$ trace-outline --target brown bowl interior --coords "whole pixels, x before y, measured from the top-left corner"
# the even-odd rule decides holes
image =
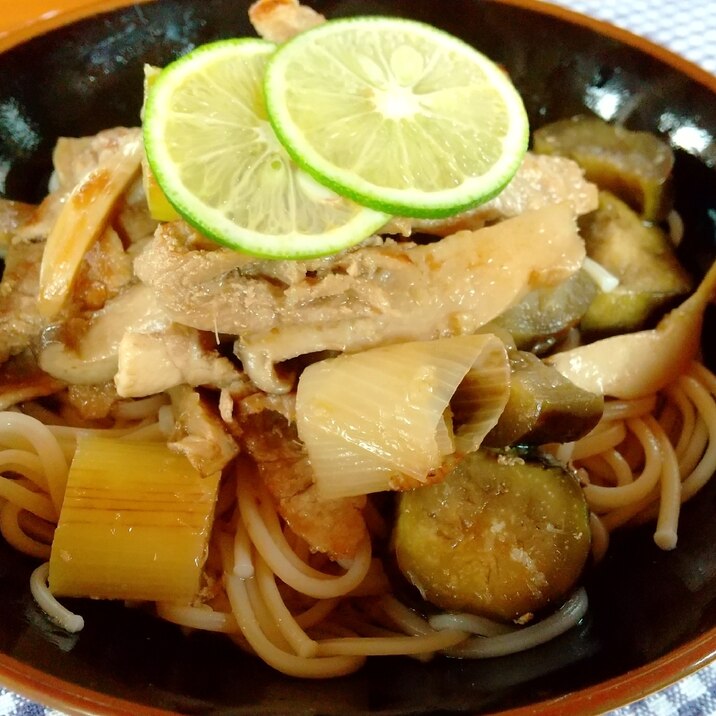
[[[50,625],[29,597],[28,578],[34,564],[0,543],[0,681],[64,710],[112,713],[158,709],[191,713],[234,714],[432,714],[493,712],[536,704],[545,713],[586,713],[602,711],[641,696],[684,675],[716,654],[716,480],[684,509],[678,549],[668,554],[656,549],[648,528],[616,536],[607,560],[586,578],[591,608],[580,626],[549,644],[515,656],[483,661],[435,660],[428,664],[394,658],[371,661],[359,674],[331,681],[306,683],[283,676],[239,652],[222,637],[196,633],[189,635],[140,611],[110,603],[80,602],[71,605],[85,615],[87,626],[79,636],[69,636]],[[507,68],[524,98],[533,126],[581,112],[605,113],[632,128],[659,132],[677,149],[676,202],[687,228],[681,256],[691,272],[700,276],[716,254],[716,79],[619,31],[580,21],[569,13],[522,0],[505,3],[473,0],[390,2],[386,0],[318,0],[312,5],[331,17],[372,13],[409,16],[440,26],[470,42]],[[0,189],[5,196],[34,202],[42,197],[50,169],[50,151],[57,136],[89,134],[117,124],[137,125],[143,62],[161,65],[205,41],[253,33],[246,21],[246,0],[161,0],[85,20],[39,37],[0,56]],[[716,365],[713,344],[704,344],[707,364]],[[714,315],[709,311],[705,335],[713,335]]]

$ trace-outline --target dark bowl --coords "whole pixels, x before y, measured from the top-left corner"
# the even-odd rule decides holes
[[[308,683],[282,676],[215,635],[183,633],[179,628],[113,603],[82,602],[73,606],[85,616],[87,628],[77,637],[53,628],[31,600],[27,581],[34,564],[0,543],[0,683],[66,711],[114,713],[165,710],[199,714],[355,714],[480,713],[525,708],[524,713],[596,713],[632,701],[681,678],[716,656],[716,480],[683,510],[678,548],[669,554],[656,549],[648,527],[617,536],[604,563],[587,579],[591,607],[582,624],[553,642],[518,655],[485,661],[436,660],[426,665],[402,658],[374,659],[356,675],[330,681]],[[370,13],[410,16],[440,26],[470,42],[506,67],[523,96],[534,126],[587,110],[663,136],[676,148],[676,204],[687,225],[681,258],[697,277],[713,259],[716,247],[716,79],[632,35],[555,8],[524,0],[500,3],[474,0],[315,0],[313,6],[330,17]],[[162,65],[204,41],[253,33],[246,20],[246,0],[160,0],[84,20],[41,36],[0,55],[0,192],[9,197],[35,202],[43,195],[50,169],[50,152],[57,136],[90,134],[108,126],[138,124],[143,62]],[[704,345],[708,365],[716,364],[713,346]],[[713,334],[714,316],[709,314],[705,335]]]

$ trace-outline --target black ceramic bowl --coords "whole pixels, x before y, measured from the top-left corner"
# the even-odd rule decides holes
[[[716,484],[716,480],[683,510],[678,549],[667,554],[655,548],[649,528],[616,536],[606,560],[589,579],[590,610],[581,625],[553,642],[519,655],[484,661],[435,660],[428,664],[397,658],[370,661],[358,674],[336,680],[310,683],[283,677],[215,635],[183,633],[180,629],[115,604],[86,602],[73,605],[86,616],[86,629],[77,637],[60,632],[49,624],[29,597],[28,578],[34,564],[0,543],[0,683],[65,710],[110,713],[166,710],[200,714],[356,714],[479,713],[524,708],[526,713],[593,713],[624,704],[676,680],[716,656]],[[672,56],[622,32],[528,0],[501,2],[470,0],[315,0],[313,6],[330,17],[372,13],[409,16],[440,26],[471,43],[506,67],[524,98],[533,126],[586,111],[664,136],[676,148],[676,204],[686,223],[682,260],[697,277],[714,258],[716,240],[716,80]],[[246,19],[246,0],[160,0],[74,23],[0,54],[0,190],[5,196],[34,202],[43,196],[50,169],[50,152],[57,136],[91,134],[109,126],[138,124],[144,61],[160,66],[205,41],[253,33]],[[714,351],[706,344],[707,363],[714,367]],[[704,335],[714,334],[712,314]]]

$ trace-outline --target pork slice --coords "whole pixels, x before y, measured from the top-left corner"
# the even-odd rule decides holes
[[[277,261],[257,260],[238,252],[209,245],[182,222],[160,225],[154,237],[134,263],[135,274],[152,289],[160,303],[175,322],[202,330],[233,335],[249,331],[269,330],[282,325],[322,320],[329,314],[347,317],[371,314],[387,305],[379,281],[372,280],[378,274],[402,263],[404,249],[391,242],[381,245],[378,252],[353,251],[311,261]]]
[[[21,202],[0,198],[0,257],[4,258],[8,247],[19,227],[31,218],[36,210],[35,206]]]
[[[97,385],[112,382],[117,371],[119,344],[127,331],[148,332],[160,331],[171,322],[157,303],[152,293],[146,286],[136,282],[126,287],[99,310],[78,315],[50,327],[43,333],[39,361],[42,368],[51,375],[72,384]]]
[[[125,128],[119,127],[100,132],[96,135],[76,138],[62,137],[58,139],[53,152],[53,161],[54,171],[50,181],[49,193],[17,230],[14,237],[14,241],[32,241],[46,238],[54,225],[69,193],[88,173],[97,168],[108,152],[115,151],[118,145],[138,137],[141,130],[134,128]]]
[[[120,201],[113,221],[113,225],[122,238],[124,244],[129,250],[149,240],[154,233],[158,224],[156,220],[151,217],[149,210],[142,177],[140,176],[131,184]]]
[[[62,137],[58,139],[53,152],[53,162],[54,172],[51,182],[51,190],[62,194],[70,191],[91,171],[97,168],[108,152],[115,152],[119,145],[139,138],[141,133],[139,128],[116,127],[99,132],[97,135],[76,138]]]
[[[242,447],[255,461],[261,478],[275,501],[278,511],[292,530],[309,544],[312,550],[327,554],[334,559],[348,559],[354,557],[359,547],[368,536],[363,514],[366,500],[364,496],[325,500],[318,496],[314,483],[312,469],[302,444],[299,440],[295,428],[283,415],[271,410],[257,411],[252,396],[250,409],[244,410],[241,403],[239,409],[242,434]]]
[[[249,18],[257,33],[263,38],[272,42],[281,43],[310,28],[325,22],[325,17],[308,6],[302,5],[296,0],[259,0],[252,4],[249,10]]]
[[[48,236],[58,217],[63,205],[66,195],[58,192],[47,195],[34,209],[17,228],[14,232],[12,239],[13,243],[44,241]]]
[[[0,285],[0,363],[5,362],[8,358],[21,352],[38,340],[45,323],[37,309],[37,297],[40,267],[44,245],[43,241],[42,242],[10,243],[5,260],[5,268]]]
[[[5,410],[19,403],[51,395],[63,389],[66,384],[53,378],[40,369],[31,350],[25,350],[6,361],[0,368],[0,410]]]
[[[292,381],[279,378],[272,367],[278,362],[318,351],[354,351],[407,340],[429,340],[442,336],[473,333],[538,286],[553,285],[566,279],[580,267],[585,254],[572,209],[565,203],[530,212],[481,230],[459,232],[429,245],[399,244],[390,240],[322,259],[310,261],[243,261],[220,249],[191,249],[185,242],[185,231],[176,225],[161,227],[148,247],[135,262],[135,271],[175,322],[203,330],[241,336],[235,349],[252,381],[265,392],[284,392],[291,389]]]
[[[598,203],[598,189],[596,185],[586,180],[582,169],[575,161],[564,157],[541,155],[528,153],[510,183],[493,199],[475,208],[452,217],[437,220],[394,217],[384,229],[384,233],[410,236],[414,231],[440,236],[446,236],[461,230],[475,230],[485,225],[517,216],[526,211],[532,211],[551,205],[566,202],[578,216],[596,210]]]
[[[247,376],[228,359],[217,352],[216,345],[212,346],[207,335],[193,329],[173,324],[163,330],[145,333],[127,331],[121,340],[118,353],[118,369],[114,379],[119,395],[123,397],[141,397],[156,394],[182,384],[193,386],[206,386],[226,391],[233,396],[242,397],[254,391]]]
[[[220,471],[239,453],[239,447],[210,402],[189,386],[181,385],[169,390],[175,422],[175,426],[168,444],[171,449],[186,456],[192,465],[203,475],[210,475]]]
[[[102,420],[108,418],[111,414],[113,409],[120,399],[113,383],[109,382],[104,384],[92,385],[69,385],[67,391],[66,402],[78,415],[81,420]]]
[[[71,315],[85,311],[95,311],[103,308],[107,301],[117,296],[131,281],[133,277],[132,260],[125,251],[121,239],[115,230],[108,227],[86,253],[71,289],[71,306],[65,311]]]

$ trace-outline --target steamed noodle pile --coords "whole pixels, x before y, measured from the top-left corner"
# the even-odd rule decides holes
[[[222,491],[206,571],[212,597],[200,606],[156,604],[159,616],[183,626],[228,634],[241,646],[284,673],[304,677],[328,677],[354,672],[368,655],[403,654],[425,659],[436,652],[475,658],[504,655],[542,643],[576,624],[587,610],[586,594],[580,589],[552,615],[528,627],[508,626],[468,614],[436,614],[426,619],[400,601],[392,592],[379,558],[390,528],[375,510],[367,510],[373,547],[367,542],[352,562],[339,568],[324,556],[315,554],[284,525],[250,461],[239,458]],[[598,560],[606,550],[610,530],[657,518],[655,541],[664,549],[675,547],[680,504],[692,497],[716,471],[716,377],[700,363],[694,361],[683,375],[659,392],[636,400],[608,401],[602,421],[589,435],[573,444],[552,446],[560,458],[571,460],[580,472],[592,514],[594,555]],[[63,422],[38,405],[27,404],[24,414],[16,410],[0,413],[0,463],[2,467],[0,529],[5,539],[20,552],[46,560],[76,440],[88,430],[52,424]],[[119,419],[116,428],[102,432],[137,440],[163,440],[161,396],[132,403],[130,414]],[[72,631],[82,628],[82,619],[66,611],[46,590],[47,564],[33,574],[32,589],[39,604],[55,620]]]

